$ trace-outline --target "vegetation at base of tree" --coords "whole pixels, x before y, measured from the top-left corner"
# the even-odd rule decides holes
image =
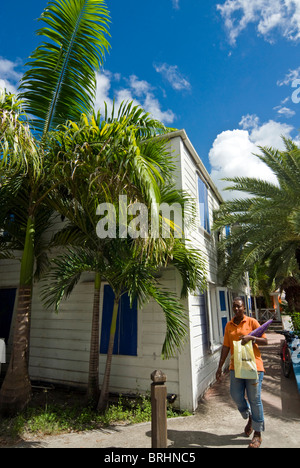
[[[11,445],[21,439],[25,440],[33,436],[37,437],[50,436],[74,432],[82,432],[100,429],[117,423],[134,424],[151,421],[151,403],[149,395],[144,395],[138,394],[133,397],[119,395],[115,402],[111,402],[105,413],[101,414],[95,410],[92,406],[82,406],[82,394],[74,392],[63,392],[63,402],[55,402],[55,395],[53,399],[51,391],[42,393],[39,390],[35,395],[29,407],[14,417],[9,419],[5,418],[0,420],[0,446]],[[171,404],[168,404],[167,415],[168,418],[173,418],[181,416],[190,416],[191,413],[174,409]],[[38,404],[35,397],[44,400],[42,405]]]

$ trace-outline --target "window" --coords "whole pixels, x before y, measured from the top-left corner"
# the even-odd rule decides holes
[[[128,295],[124,294],[120,301],[118,317],[115,338],[113,354],[118,355],[137,356],[137,304],[136,300],[131,309],[130,306],[130,301]],[[114,295],[113,291],[109,285],[104,285],[104,292],[102,322],[100,352],[102,354],[107,354],[109,342],[110,330],[114,301]]]
[[[198,196],[199,200],[200,216],[200,222],[202,227],[209,233],[211,232],[210,229],[209,213],[208,196],[208,190],[207,186],[202,179],[198,175]]]

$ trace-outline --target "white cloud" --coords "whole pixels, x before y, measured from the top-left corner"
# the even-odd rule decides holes
[[[147,81],[143,80],[139,80],[137,76],[135,75],[131,75],[129,79],[130,87],[134,92],[137,96],[141,97],[141,96],[149,94],[152,90],[153,89],[152,87]]]
[[[270,121],[254,128],[249,135],[250,140],[257,146],[264,146],[273,147],[279,149],[284,149],[284,144],[282,140],[282,136],[290,137],[293,130],[293,126],[271,120]]]
[[[4,88],[8,91],[15,94],[17,91],[18,83],[22,75],[21,73],[16,70],[20,66],[20,62],[18,60],[15,62],[0,57],[0,88]]]
[[[180,91],[185,90],[189,90],[191,89],[191,85],[189,82],[180,72],[177,65],[169,65],[166,63],[162,63],[164,64],[154,64],[154,66],[155,70],[163,76],[170,84],[174,90]]]
[[[247,114],[247,115],[242,117],[241,121],[239,124],[244,130],[252,128],[252,129],[257,127],[259,124],[259,117],[254,114]]]
[[[150,83],[144,80],[140,80],[136,75],[131,75],[128,79],[124,78],[119,74],[114,74],[109,71],[103,71],[102,73],[97,75],[97,89],[95,106],[96,110],[100,108],[103,113],[104,111],[104,102],[106,102],[109,114],[111,112],[113,105],[113,100],[115,100],[115,108],[118,109],[122,102],[129,102],[133,101],[134,105],[139,105],[144,108],[145,111],[150,113],[154,118],[161,121],[165,124],[172,124],[177,116],[170,110],[163,111],[159,100],[155,97],[154,92],[155,90]]]
[[[227,0],[222,4],[218,4],[216,8],[220,11],[225,23],[229,36],[229,42],[234,45],[238,36],[245,30],[250,23],[256,23],[258,33],[268,41],[273,42],[275,35],[270,34],[279,31],[286,39],[294,41],[300,39],[300,0]]]
[[[283,149],[284,145],[281,136],[290,137],[293,127],[286,124],[281,124],[272,120],[264,124],[260,125],[258,117],[254,115],[249,115],[243,117],[240,123],[242,129],[238,129],[225,131],[218,135],[214,142],[209,154],[209,157],[212,169],[211,176],[214,182],[226,201],[236,197],[242,198],[245,194],[223,190],[231,184],[222,180],[223,178],[244,177],[250,177],[259,178],[273,183],[277,182],[276,175],[255,155],[260,153],[258,146],[265,146]]]
[[[284,106],[278,106],[274,108],[277,112],[278,114],[283,116],[287,118],[289,118],[293,117],[296,113],[296,112],[289,108]]]
[[[289,85],[295,80],[300,78],[300,67],[296,68],[298,69],[293,70],[289,70],[289,71],[282,80],[277,81],[277,84],[278,86]]]
[[[178,10],[179,8],[180,10],[180,3],[179,5],[180,0],[172,0],[172,2],[173,8]]]

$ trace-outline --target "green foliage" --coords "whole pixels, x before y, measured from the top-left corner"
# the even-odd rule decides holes
[[[300,313],[294,312],[291,314],[292,324],[293,322],[293,327],[296,333],[300,334]]]
[[[30,171],[34,177],[38,175],[41,167],[35,139],[32,135],[22,107],[22,102],[15,96],[0,88],[0,176],[2,180],[3,175],[10,171],[14,174],[20,173],[24,175]]]

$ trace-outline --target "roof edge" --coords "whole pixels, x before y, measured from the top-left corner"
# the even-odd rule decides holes
[[[164,135],[164,137],[171,139],[178,137],[180,137],[192,156],[196,164],[196,165],[204,176],[207,182],[217,197],[220,203],[224,203],[224,200],[208,172],[200,157],[187,135],[186,131],[183,129],[177,130]]]

